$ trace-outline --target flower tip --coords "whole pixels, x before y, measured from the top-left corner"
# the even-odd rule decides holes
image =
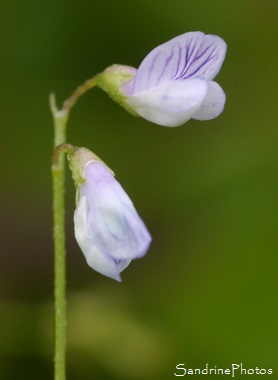
[[[87,251],[83,251],[88,266],[96,271],[101,274],[118,282],[122,282],[122,280],[116,264],[112,259],[107,258],[102,255],[102,253],[94,251],[93,254],[89,254],[89,256]]]

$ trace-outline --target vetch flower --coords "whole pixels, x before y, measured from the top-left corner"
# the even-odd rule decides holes
[[[226,54],[226,42],[221,38],[214,35],[206,35],[201,32],[190,32],[179,36],[157,47],[148,54],[137,70],[127,66],[114,65],[106,69],[100,76],[99,86],[109,93],[112,98],[117,101],[129,111],[157,124],[170,127],[180,126],[190,119],[207,120],[215,118],[223,111],[226,97],[221,87],[213,80],[220,70]]]
[[[77,207],[74,214],[75,237],[87,261],[88,265],[98,272],[121,282],[120,272],[124,270],[133,259],[143,257],[148,249],[151,242],[151,237],[145,225],[135,209],[132,202],[119,183],[114,177],[114,173],[96,156],[91,152],[84,148],[78,148],[70,158],[70,164],[75,182],[77,187]]]

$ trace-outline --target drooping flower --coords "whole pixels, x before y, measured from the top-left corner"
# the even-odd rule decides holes
[[[226,97],[221,87],[213,80],[220,70],[226,54],[226,42],[221,38],[214,35],[206,35],[201,32],[190,32],[179,36],[157,47],[148,54],[137,70],[127,66],[114,65],[106,69],[100,77],[99,86],[109,93],[111,97],[131,112],[137,114],[150,121],[160,125],[171,127],[180,126],[190,119],[207,120],[217,117],[224,109]]]
[[[135,209],[132,202],[117,180],[114,178],[114,174],[100,159],[87,149],[83,148],[78,148],[70,159],[70,164],[77,187],[77,207],[74,214],[75,237],[87,261],[88,265],[98,272],[121,282],[120,273],[126,268],[133,259],[143,257],[148,249],[151,242],[151,237],[145,225]]]

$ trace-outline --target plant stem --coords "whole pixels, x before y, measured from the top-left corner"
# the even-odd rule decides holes
[[[98,81],[99,75],[97,75],[92,78],[86,81],[76,89],[70,97],[64,102],[63,109],[65,112],[69,112],[70,110],[75,104],[80,97],[86,92],[90,89],[96,86]]]
[[[55,150],[53,152],[52,174],[53,186],[53,199],[54,233],[54,265],[55,281],[54,285],[55,293],[55,367],[55,380],[65,380],[66,342],[66,267],[65,258],[66,254],[65,243],[65,217],[64,194],[65,169],[64,158],[64,152]],[[65,142],[66,134],[67,115],[62,112],[57,110],[53,94],[50,99],[51,105],[51,109],[54,121],[55,138],[54,140],[55,147]]]
[[[73,148],[70,144],[66,144],[66,128],[69,115],[71,109],[79,98],[89,89],[97,85],[97,75],[76,89],[70,98],[64,104],[63,108],[59,111],[57,107],[54,94],[50,95],[50,106],[54,123],[54,147],[52,161],[53,200],[54,246],[54,285],[55,307],[55,341],[54,376],[55,380],[66,380],[66,258],[65,235],[65,203],[64,199],[65,187],[65,153],[69,153]]]

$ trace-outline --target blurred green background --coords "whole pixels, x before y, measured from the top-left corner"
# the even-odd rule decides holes
[[[51,379],[53,370],[53,270],[51,180],[50,169],[53,134],[48,102],[48,94],[54,90],[60,105],[79,84],[113,63],[137,66],[151,49],[184,32],[198,30],[223,37],[228,45],[227,57],[216,80],[227,94],[225,112],[215,120],[202,122],[192,120],[180,128],[166,128],[132,117],[99,90],[93,90],[81,99],[71,114],[67,142],[92,149],[115,171],[118,179],[130,196],[153,236],[152,247],[144,259],[133,262],[123,274],[121,284],[101,276],[88,267],[73,237],[74,188],[69,171],[67,177],[67,233],[68,351],[67,380],[174,379],[175,365],[183,362],[187,368],[202,368],[206,365],[228,368],[234,363],[243,363],[244,368],[273,368],[273,379],[278,379],[277,307],[277,259],[278,171],[277,77],[278,2],[274,0],[218,0],[128,1],[26,0],[2,0],[0,4],[1,158],[0,350],[0,380]]]

